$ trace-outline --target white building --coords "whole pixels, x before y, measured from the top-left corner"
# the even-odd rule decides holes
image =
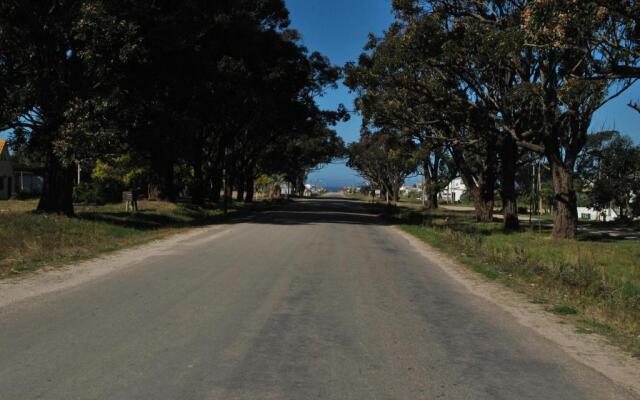
[[[400,195],[404,197],[413,197],[420,198],[422,194],[422,189],[416,184],[409,186],[404,185],[400,187]]]
[[[578,218],[582,220],[598,221],[607,222],[613,221],[618,218],[618,214],[614,210],[610,208],[599,211],[593,208],[585,207],[578,207],[577,210]]]
[[[449,183],[440,193],[440,200],[447,202],[453,203],[460,202],[463,195],[467,190],[466,186],[463,181],[462,178],[458,177],[449,182]]]

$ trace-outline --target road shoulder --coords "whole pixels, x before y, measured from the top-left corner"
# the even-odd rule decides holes
[[[112,273],[136,266],[150,257],[169,254],[184,244],[195,245],[218,238],[229,233],[233,230],[232,226],[224,224],[192,229],[141,245],[124,249],[110,254],[78,263],[74,263],[61,267],[43,268],[35,272],[21,276],[13,277],[0,280],[0,308],[31,298],[75,287],[82,284]]]
[[[636,394],[640,396],[640,361],[632,357],[618,348],[607,343],[605,338],[595,335],[583,335],[576,333],[574,325],[564,323],[561,318],[548,312],[540,305],[531,303],[526,297],[496,283],[488,281],[434,248],[427,243],[397,227],[388,227],[394,232],[407,240],[417,252],[447,273],[450,277],[460,283],[470,292],[492,303],[513,316],[514,320],[556,344],[568,355],[575,360],[589,367]]]

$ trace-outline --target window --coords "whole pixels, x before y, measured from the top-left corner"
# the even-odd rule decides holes
[[[5,177],[0,177],[0,191],[3,191],[4,189],[4,183]]]
[[[581,215],[581,219],[583,219],[590,220],[591,218],[591,214],[587,213],[582,213]]]

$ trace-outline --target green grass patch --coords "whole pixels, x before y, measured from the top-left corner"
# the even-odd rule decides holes
[[[463,212],[442,210],[430,211],[401,208],[393,213],[392,218],[402,229],[455,258],[490,279],[500,281],[533,298],[532,302],[542,304],[560,304],[570,308],[580,314],[609,326],[610,330],[582,324],[584,328],[615,336],[615,340],[635,351],[640,351],[640,241],[615,238],[595,238],[586,233],[580,234],[577,241],[552,240],[547,229],[522,229],[516,232],[504,231],[501,223],[477,223],[472,212]]]
[[[591,319],[585,319],[577,321],[577,322],[584,325],[602,332],[602,331],[607,332],[614,332],[614,330],[610,325]]]
[[[101,254],[137,245],[173,234],[190,228],[223,222],[228,218],[217,206],[202,207],[189,204],[143,201],[139,203],[139,212],[133,213],[125,212],[122,204],[112,204],[101,206],[76,206],[76,216],[71,218],[62,216],[33,213],[36,201],[0,201],[0,242],[0,279],[34,270],[46,265],[53,266],[94,257]],[[267,203],[259,202],[252,205],[237,204],[230,211],[229,215],[256,210],[268,207]]]
[[[578,313],[578,311],[574,307],[563,305],[558,305],[553,307],[553,312],[560,315],[574,315]]]
[[[480,273],[486,277],[487,279],[494,280],[498,278],[499,274],[496,272],[485,266],[477,266],[473,269],[477,272]]]

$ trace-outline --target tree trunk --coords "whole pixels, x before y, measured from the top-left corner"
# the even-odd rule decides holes
[[[477,222],[493,222],[494,193],[495,183],[494,175],[490,173],[483,173],[477,180],[477,182],[470,178],[462,178],[472,198]]]
[[[392,185],[392,194],[395,205],[400,201],[400,188],[402,184],[403,183],[396,182],[396,183]]]
[[[440,191],[440,177],[439,172],[441,159],[440,155],[436,153],[434,156],[433,166],[432,170],[430,174],[431,178],[430,192],[431,200],[431,209],[438,209],[438,195]]]
[[[433,199],[430,193],[426,191],[423,192],[425,192],[423,195],[423,208],[428,209],[433,209]]]
[[[438,191],[434,190],[432,190],[431,193],[431,200],[430,198],[431,208],[434,209],[438,209],[439,206],[438,201]]]
[[[244,200],[245,192],[245,183],[244,179],[239,179],[238,181],[236,197],[236,201],[238,201],[240,202]]]
[[[517,155],[518,149],[516,144],[511,136],[507,136],[503,139],[502,148],[502,179],[501,194],[503,209],[503,227],[508,230],[515,230],[519,229],[519,224],[517,204],[517,196],[515,188],[515,182]]]
[[[422,196],[422,204],[423,208],[428,208],[427,197],[427,180],[426,178],[428,166],[428,162],[425,162],[423,166],[423,171],[421,192]]]
[[[423,168],[423,179],[422,202],[424,209],[431,209],[435,208],[434,206],[432,194],[433,190],[433,179],[431,171],[430,161],[428,159],[424,161]]]
[[[479,165],[471,166],[465,156],[464,151],[461,146],[454,146],[452,153],[456,166],[460,171],[461,176],[467,188],[473,199],[477,222],[493,222],[494,191],[496,180],[496,166],[497,162],[496,155],[495,143],[489,142],[486,149],[483,162]]]
[[[494,202],[493,193],[489,194],[482,186],[471,189],[471,194],[473,198],[474,203],[474,207],[476,215],[476,220],[479,222],[493,222],[493,210]]]
[[[567,166],[560,162],[555,162],[551,161],[551,166],[553,178],[554,190],[554,203],[555,207],[554,224],[551,237],[559,239],[575,239],[576,235],[578,215],[577,214],[577,197],[574,189],[573,182],[574,174],[572,166]]]
[[[63,167],[54,154],[48,154],[42,191],[37,208],[38,212],[53,213],[70,216],[74,215],[73,196],[74,168]]]
[[[222,186],[222,181],[223,181],[221,173],[218,171],[215,172],[211,179],[211,194],[210,192],[211,201],[216,204],[220,202]]]
[[[233,201],[233,183],[231,183],[235,180],[231,177],[229,175],[225,180],[225,184],[224,193],[225,203],[228,203]]]
[[[174,182],[174,168],[173,162],[165,162],[162,171],[160,190],[161,197],[171,202],[176,202],[178,195],[176,186]]]
[[[230,182],[229,176],[225,174],[224,178],[223,187],[223,211],[225,215],[228,213],[228,209],[230,200],[231,200],[232,186]]]
[[[201,205],[204,204],[204,181],[202,165],[202,160],[199,156],[194,159],[192,166],[194,170],[194,176],[191,191],[192,203]]]
[[[438,209],[438,194],[439,192],[437,183],[434,183],[433,177],[429,177],[426,186],[426,190],[423,191],[423,206],[427,209]]]
[[[254,179],[250,178],[247,178],[246,185],[246,189],[245,202],[249,203],[253,202],[254,196],[255,187],[254,183]]]

